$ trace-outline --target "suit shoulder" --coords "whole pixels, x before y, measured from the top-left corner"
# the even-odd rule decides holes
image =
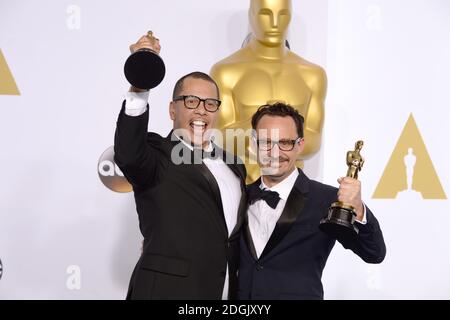
[[[336,187],[319,182],[315,180],[310,180],[310,190],[313,192],[318,192],[323,194],[327,196],[328,197],[336,197],[338,189]]]
[[[148,132],[147,135],[147,145],[155,149],[160,150],[165,150],[168,145],[169,145],[167,140],[168,139],[163,137],[157,133],[153,132]]]
[[[160,134],[153,132],[148,132],[147,135],[147,141],[150,142],[161,143],[164,139]]]
[[[246,185],[246,188],[247,190],[256,186],[259,186],[261,183],[261,178],[258,178],[258,179]]]

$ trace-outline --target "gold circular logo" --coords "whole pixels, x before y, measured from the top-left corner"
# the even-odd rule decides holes
[[[114,147],[112,146],[103,152],[98,162],[97,170],[101,181],[106,187],[115,192],[123,193],[132,192],[132,187],[131,185],[124,176],[120,169],[114,161]]]

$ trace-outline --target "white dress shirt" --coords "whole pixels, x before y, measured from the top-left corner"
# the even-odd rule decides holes
[[[131,116],[138,116],[144,114],[147,109],[148,100],[149,96],[149,91],[145,91],[143,92],[126,92],[125,97],[126,102],[125,105],[125,114]]]
[[[253,242],[258,258],[260,257],[284,209],[288,197],[292,189],[299,174],[297,170],[294,170],[291,174],[282,181],[271,188],[267,187],[264,183],[262,178],[261,181],[260,188],[278,192],[280,200],[275,209],[273,209],[263,200],[259,200],[249,206],[248,211],[249,227]]]
[[[235,227],[237,222],[237,215],[242,194],[241,187],[239,179],[222,159],[221,157],[214,157],[217,159],[206,158],[202,160],[214,177],[219,187],[222,202],[223,210],[229,237]],[[132,116],[139,116],[146,112],[149,94],[149,90],[144,92],[126,92],[125,97],[126,101],[125,106],[125,114]],[[224,288],[222,295],[222,299],[226,300],[228,296],[229,280],[228,264],[227,266]],[[179,140],[192,150],[194,148],[188,143],[181,139]],[[207,151],[212,151],[212,146],[210,143],[206,150]]]
[[[258,259],[260,257],[271,236],[280,217],[285,207],[289,195],[299,175],[298,170],[294,170],[289,176],[271,188],[266,185],[261,177],[260,188],[278,192],[280,200],[275,209],[272,209],[265,201],[261,199],[250,205],[248,209],[248,216],[249,228]],[[362,222],[356,221],[363,224],[366,224],[366,209],[364,204],[364,217]]]

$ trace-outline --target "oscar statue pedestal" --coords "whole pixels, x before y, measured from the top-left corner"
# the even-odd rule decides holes
[[[144,48],[138,50],[130,55],[126,61],[124,67],[125,76],[129,83],[134,87],[147,90],[151,89],[159,85],[162,81],[165,75],[166,70],[164,62],[158,53],[150,49]],[[153,44],[157,41],[150,30],[147,35]]]

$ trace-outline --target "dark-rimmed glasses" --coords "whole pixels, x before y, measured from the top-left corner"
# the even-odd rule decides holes
[[[280,150],[285,151],[292,151],[297,143],[303,138],[300,137],[294,140],[286,139],[282,139],[278,141],[269,140],[263,139],[255,139],[259,150],[264,151],[268,151],[272,150],[275,145],[276,144]]]
[[[184,106],[189,109],[196,109],[201,104],[199,103],[203,101],[205,110],[209,112],[216,112],[221,104],[221,101],[213,98],[202,99],[196,96],[192,95],[183,95],[177,97],[172,100],[175,101],[179,101],[183,100],[184,102]]]

